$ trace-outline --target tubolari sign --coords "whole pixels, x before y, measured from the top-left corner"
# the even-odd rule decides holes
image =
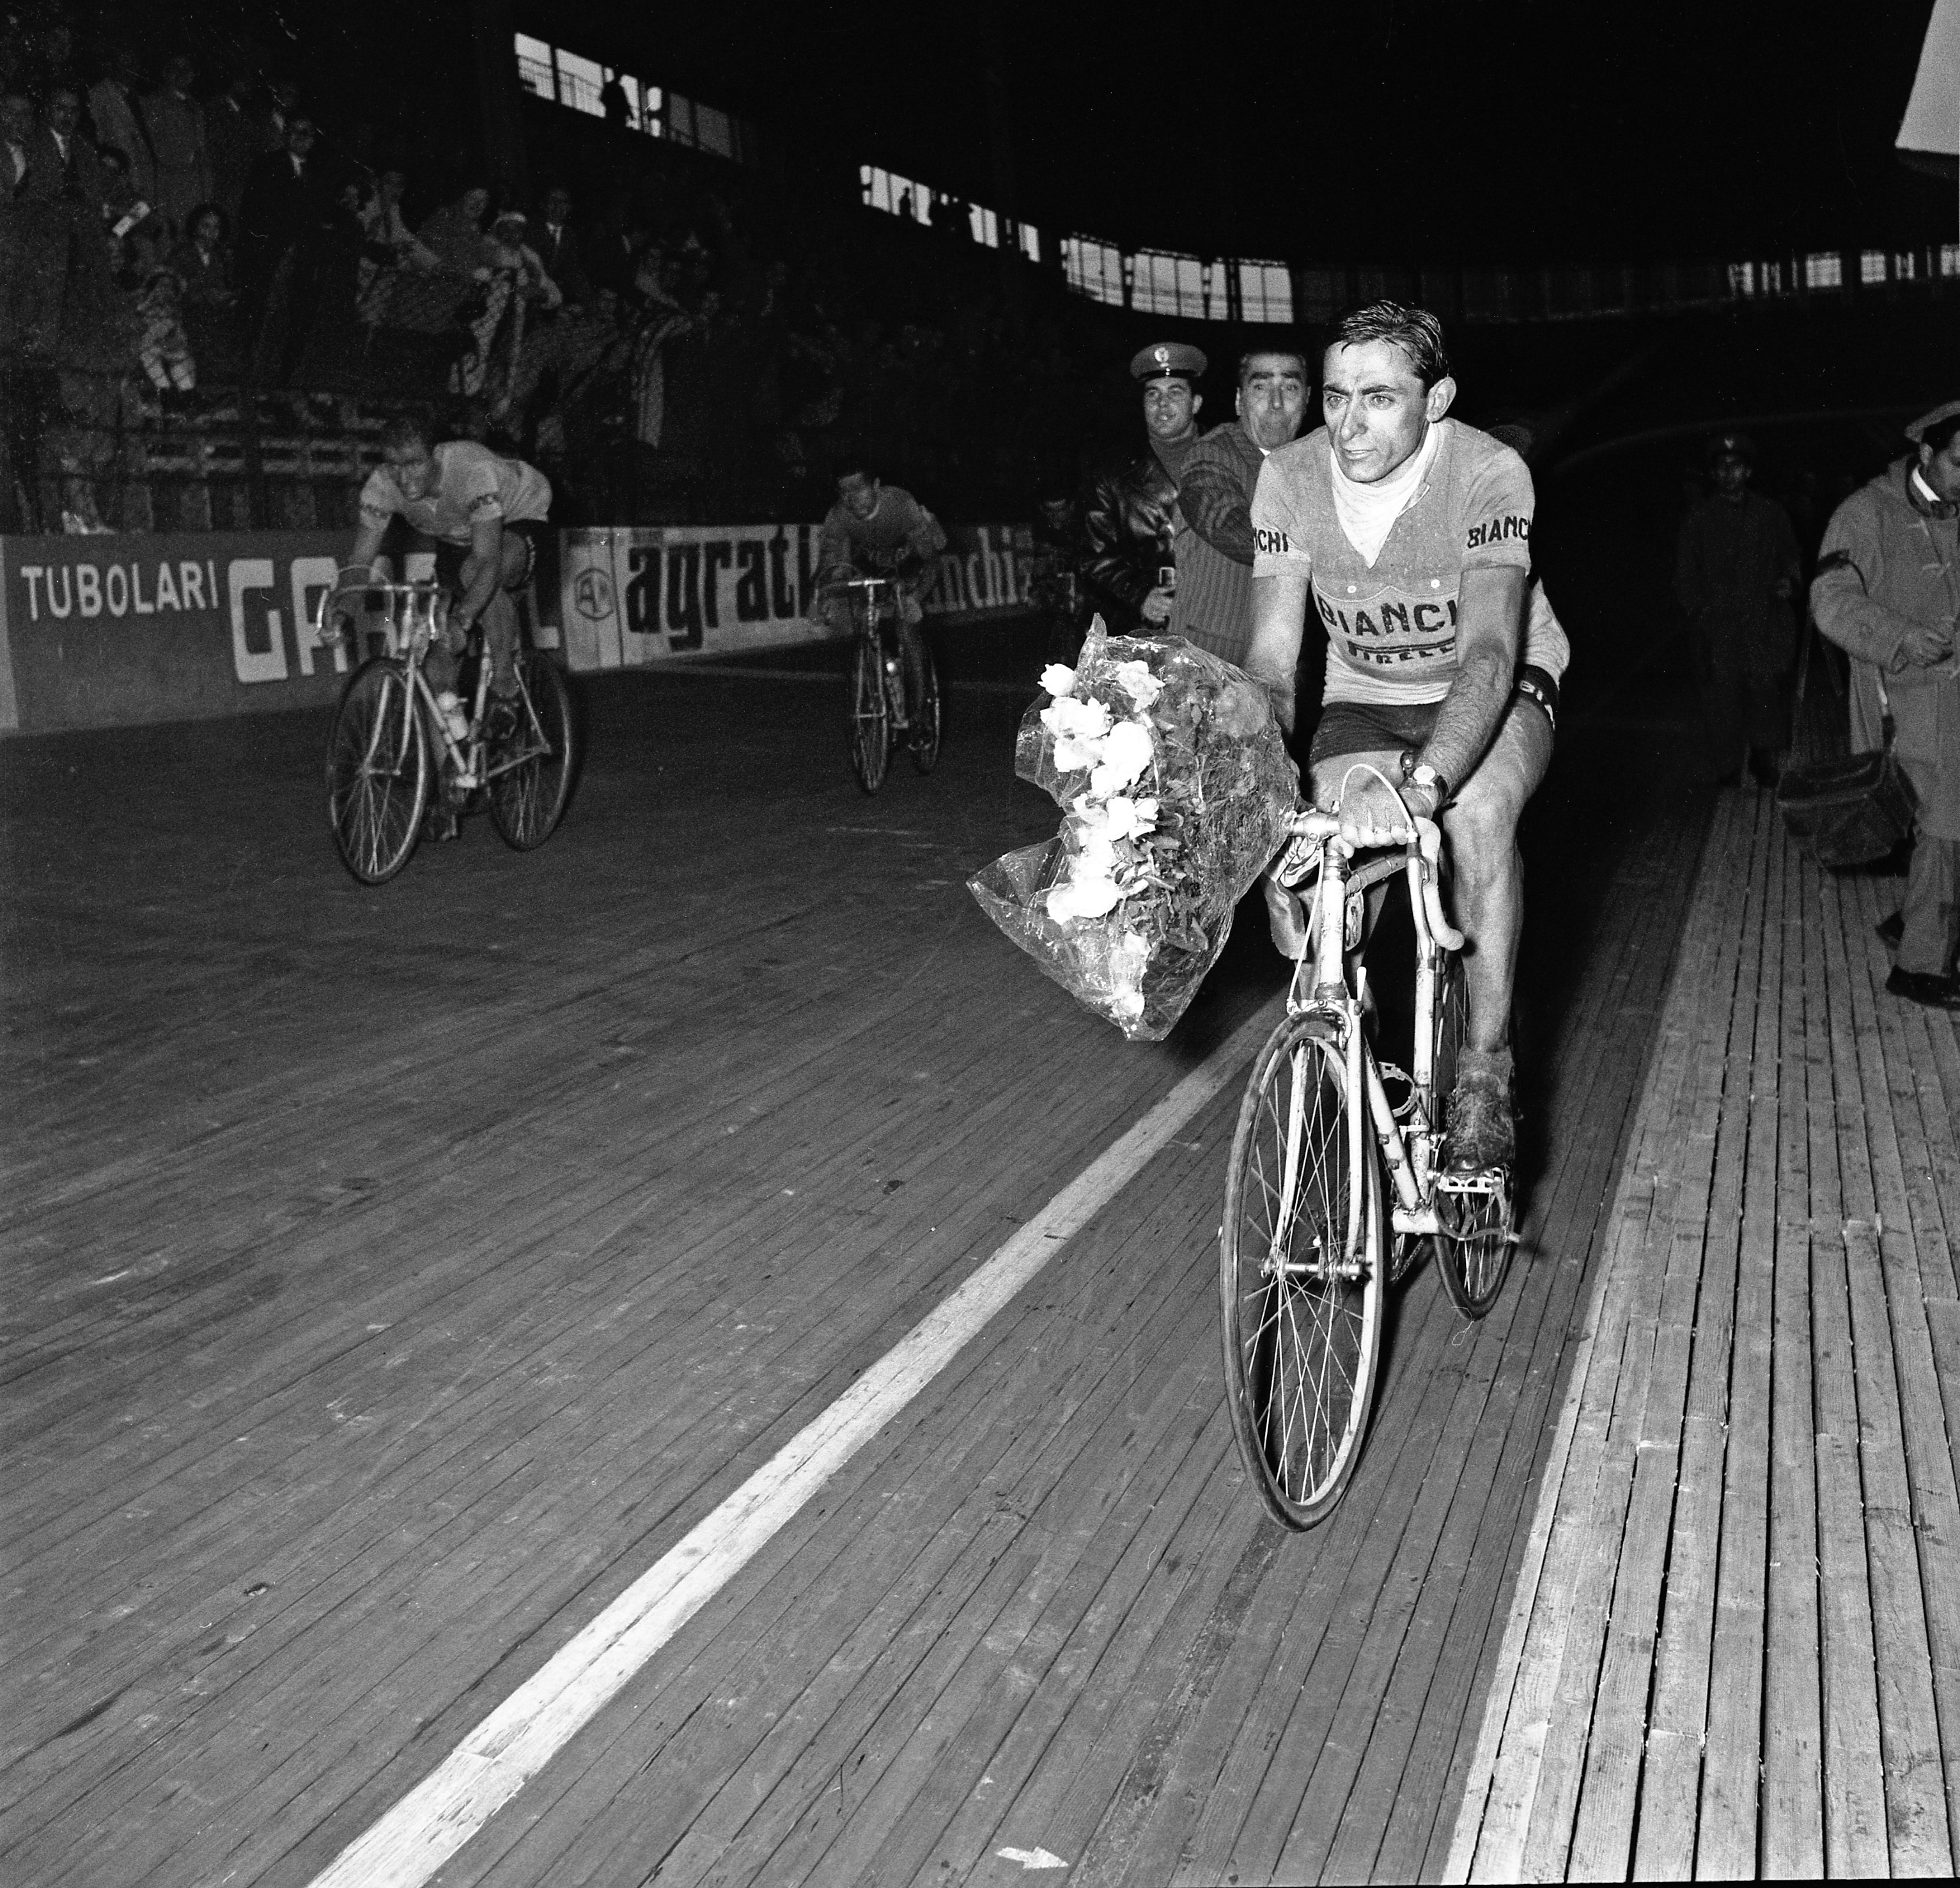
[[[349,543],[347,533],[310,532],[0,537],[0,731],[37,731],[204,718],[332,702],[349,666],[347,653],[317,648],[310,627],[320,594],[332,584]],[[821,639],[829,631],[814,616],[815,526],[771,524],[740,527],[628,528],[562,533],[562,643],[571,667],[592,670]],[[926,607],[940,620],[978,620],[1024,608],[1029,551],[1025,527],[954,525]],[[425,552],[405,559],[405,575],[426,576],[433,561]],[[546,625],[536,639],[558,647],[559,632]]]
[[[743,527],[626,527],[570,530],[562,533],[561,618],[568,664],[576,670],[602,670],[744,652],[830,637],[815,594],[819,527],[774,524]],[[1026,609],[1031,546],[1026,527],[1004,525],[947,526],[948,543],[924,605],[930,618],[950,622],[976,621]]]
[[[302,630],[323,588],[330,585],[348,543],[345,533],[189,533],[18,537],[0,540],[0,626],[12,689],[12,725],[27,730],[110,725],[212,716],[334,699],[342,668]]]

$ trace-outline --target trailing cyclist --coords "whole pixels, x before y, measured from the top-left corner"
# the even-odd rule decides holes
[[[1254,498],[1253,637],[1246,671],[1267,686],[1284,726],[1294,724],[1294,679],[1309,605],[1328,636],[1324,705],[1309,756],[1316,804],[1326,810],[1339,801],[1344,840],[1360,847],[1402,839],[1403,813],[1392,792],[1364,773],[1342,798],[1349,768],[1370,763],[1396,783],[1411,812],[1438,820],[1451,843],[1456,919],[1472,944],[1465,961],[1471,1020],[1447,1113],[1449,1167],[1466,1175],[1510,1163],[1515,1150],[1510,1021],[1513,977],[1522,917],[1522,868],[1515,839],[1519,815],[1549,766],[1567,641],[1531,577],[1532,479],[1519,455],[1488,435],[1445,417],[1455,394],[1440,323],[1430,312],[1383,301],[1348,317],[1324,355],[1322,428],[1267,457]],[[1277,939],[1297,919],[1297,903],[1271,886]]]
[[[922,632],[922,594],[937,572],[934,559],[947,543],[944,530],[931,512],[900,487],[884,485],[860,457],[843,456],[835,463],[837,500],[822,522],[819,542],[818,583],[826,619],[835,633],[845,635],[851,628],[850,593],[843,587],[852,578],[886,578],[893,582],[908,719],[915,745],[921,739],[919,708],[926,693],[927,654]]]

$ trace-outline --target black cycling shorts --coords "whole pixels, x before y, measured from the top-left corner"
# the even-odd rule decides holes
[[[536,565],[539,544],[549,526],[544,520],[504,520],[504,534],[517,538],[524,547],[524,557],[520,571],[503,586],[506,591],[513,593],[522,591],[530,581]],[[470,552],[470,546],[439,543],[435,551],[435,569],[438,580],[452,587],[460,587],[461,565]]]
[[[1431,734],[1441,703],[1403,704],[1338,701],[1325,704],[1310,746],[1309,769],[1349,753],[1421,749]],[[1556,727],[1560,685],[1547,671],[1529,664],[1522,669],[1511,702],[1528,701]]]

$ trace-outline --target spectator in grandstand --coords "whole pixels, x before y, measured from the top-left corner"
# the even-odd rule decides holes
[[[182,235],[189,211],[211,198],[215,188],[209,152],[204,106],[192,94],[197,71],[189,58],[180,54],[167,61],[163,86],[143,97],[142,107],[155,161],[156,195],[154,202],[169,237]]]
[[[61,327],[74,239],[74,210],[62,152],[47,126],[38,122],[31,102],[18,94],[0,96],[0,180],[8,185],[4,194],[9,239],[0,292],[9,305],[4,326],[18,355],[45,360],[53,358]]]
[[[533,237],[533,246],[543,271],[556,285],[567,307],[582,308],[591,300],[592,287],[583,263],[579,240],[569,224],[574,204],[570,192],[558,186],[546,192]]]
[[[132,48],[125,44],[113,48],[109,55],[110,71],[88,90],[87,103],[97,148],[112,146],[124,153],[131,185],[137,199],[154,205],[157,200],[156,158],[151,143],[142,96],[142,75],[141,63]]]
[[[616,73],[608,75],[600,89],[599,98],[602,114],[608,125],[623,129],[629,127],[631,121],[630,103],[619,75]]]
[[[133,232],[128,240],[137,315],[142,323],[137,360],[148,381],[165,403],[194,390],[197,380],[195,357],[182,320],[184,282],[164,253],[160,237]]]
[[[1090,603],[1103,614],[1110,634],[1162,634],[1172,617],[1176,579],[1173,551],[1179,474],[1200,436],[1196,418],[1203,403],[1194,385],[1208,364],[1202,352],[1186,344],[1166,342],[1141,349],[1131,362],[1131,374],[1142,386],[1147,446],[1105,463],[1092,479],[1083,508],[1084,552],[1079,573]]]
[[[1789,731],[1788,682],[1797,651],[1793,600],[1801,575],[1801,559],[1789,517],[1780,505],[1749,489],[1755,451],[1747,436],[1730,431],[1711,441],[1708,457],[1715,491],[1684,521],[1678,541],[1674,587],[1688,618],[1718,779],[1734,781],[1744,763],[1758,786],[1774,788]]]
[[[14,80],[24,91],[45,101],[56,88],[71,88],[79,95],[84,89],[82,73],[76,52],[73,31],[66,21],[58,18],[40,26],[37,41],[29,45]]]
[[[170,254],[169,262],[182,285],[182,304],[187,320],[214,321],[233,310],[237,301],[234,261],[224,212],[213,203],[195,205],[186,217],[186,234]]]
[[[555,309],[562,299],[525,238],[527,220],[520,212],[507,211],[496,218],[481,250],[488,272],[479,306],[469,323],[469,342],[451,373],[451,390],[471,397],[484,396],[492,418],[501,419],[509,409],[532,308]]]
[[[0,176],[5,199],[11,203],[22,194],[31,167],[30,148],[36,128],[34,110],[30,100],[23,94],[11,92],[0,97],[0,150],[3,150],[7,168]]]
[[[360,320],[370,328],[387,320],[396,272],[405,270],[425,276],[439,272],[441,266],[437,256],[409,229],[400,207],[408,186],[405,174],[397,169],[381,173],[361,213],[364,240],[357,289],[357,304]]]
[[[256,78],[242,69],[231,75],[221,95],[206,110],[206,143],[212,179],[212,202],[224,213],[228,224],[236,222],[252,166],[259,156],[278,148],[281,140]]]
[[[295,114],[287,124],[284,148],[262,154],[252,167],[241,211],[240,298],[256,365],[262,374],[275,365],[280,380],[288,380],[296,370],[320,303],[324,277],[332,256],[340,213],[336,199],[326,186],[315,152],[317,132],[310,119]]]
[[[1309,387],[1307,357],[1295,350],[1255,350],[1239,358],[1234,422],[1216,428],[1195,445],[1185,460],[1179,485],[1179,521],[1173,544],[1178,578],[1169,629],[1236,664],[1242,664],[1250,646],[1252,569],[1254,552],[1250,505],[1266,454],[1296,437],[1303,422]]]
[[[1960,581],[1960,400],[1924,413],[1905,429],[1911,450],[1838,506],[1825,533],[1810,600],[1819,630],[1852,657],[1851,740],[1854,750],[1875,750],[1885,743],[1887,721],[1893,726],[1892,746],[1917,795],[1915,837],[1902,911],[1880,929],[1898,947],[1888,992],[1927,1006],[1960,1011],[1960,635],[1955,607]]]
[[[568,522],[603,523],[619,511],[609,501],[613,465],[631,409],[634,337],[621,324],[619,298],[613,290],[596,288],[590,304],[555,323],[551,336],[549,400],[536,427],[535,461],[548,471],[565,498],[562,516]]]

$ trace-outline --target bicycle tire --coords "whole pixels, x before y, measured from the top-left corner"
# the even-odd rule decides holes
[[[349,874],[363,884],[379,885],[393,877],[405,866],[420,839],[433,776],[427,733],[405,665],[396,658],[380,656],[358,668],[343,690],[329,740],[326,772],[328,818],[339,858]]]
[[[914,718],[911,746],[912,764],[921,775],[930,775],[936,767],[940,755],[942,728],[942,696],[934,662],[929,653],[924,658],[923,698]]]
[[[1265,1507],[1282,1524],[1298,1530],[1316,1526],[1337,1506],[1360,1457],[1379,1360],[1386,1288],[1382,1175],[1379,1148],[1365,1122],[1360,1173],[1352,1173],[1344,1059],[1337,1026],[1323,1017],[1288,1017],[1260,1051],[1242,1099],[1228,1172],[1220,1255],[1221,1336],[1228,1406],[1239,1455]],[[1364,1186],[1357,1277],[1341,1277],[1353,1184]],[[1335,1263],[1319,1269],[1331,1249]]]
[[[1447,1294],[1459,1310],[1468,1319],[1481,1319],[1494,1304],[1506,1280],[1513,1253],[1514,1199],[1507,1175],[1500,1196],[1458,1195],[1438,1186],[1433,1200],[1443,1231],[1431,1236],[1431,1246]],[[1433,1059],[1433,1088],[1438,1108],[1446,1111],[1456,1078],[1457,1057],[1468,1031],[1468,998],[1462,962],[1454,952],[1446,954],[1435,1013],[1435,1045]]]
[[[883,784],[889,763],[890,730],[884,694],[882,658],[878,638],[866,632],[858,636],[853,661],[851,714],[849,730],[852,769],[862,791],[874,794]]]
[[[492,775],[486,787],[492,823],[506,845],[519,852],[533,849],[549,839],[562,820],[571,790],[577,757],[577,740],[568,686],[555,664],[534,651],[520,651],[517,664],[523,692],[517,742],[536,749],[517,766]]]

